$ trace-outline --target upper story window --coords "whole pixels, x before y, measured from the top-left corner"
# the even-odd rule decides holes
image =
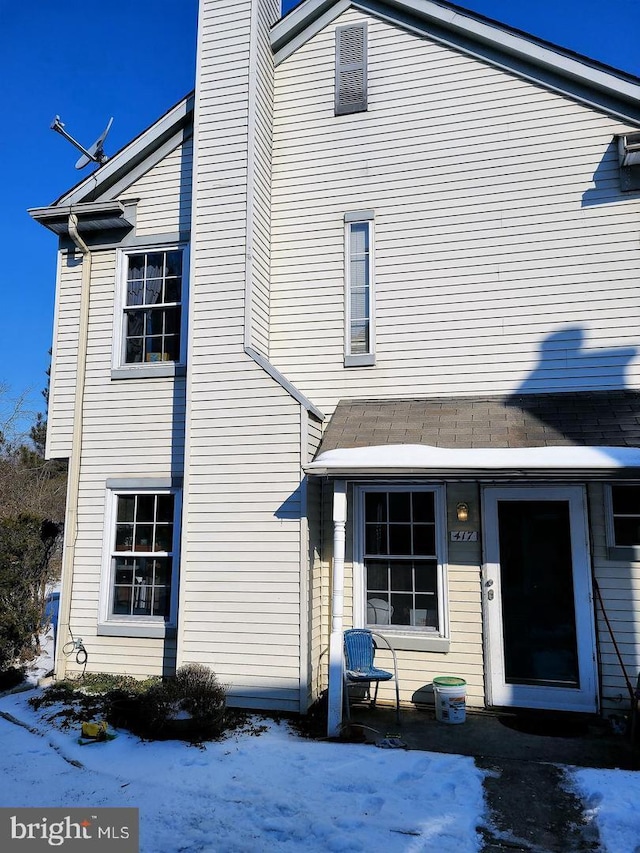
[[[373,269],[373,213],[369,211],[361,211],[346,215],[345,254],[346,291],[345,366],[361,366],[374,364]]]
[[[122,364],[146,364],[158,362],[181,362],[181,339],[183,284],[183,249],[177,249],[126,253],[125,258],[125,280],[123,353]]]
[[[367,23],[336,27],[335,109],[335,115],[349,114],[367,110]]]

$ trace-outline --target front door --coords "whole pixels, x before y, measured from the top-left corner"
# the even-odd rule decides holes
[[[597,690],[594,625],[584,489],[578,486],[540,487],[523,488],[491,487],[484,490],[484,521],[485,567],[483,575],[483,592],[487,647],[487,693],[490,705],[592,712],[597,709]]]

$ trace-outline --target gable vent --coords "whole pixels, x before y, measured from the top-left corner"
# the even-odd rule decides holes
[[[367,23],[362,24],[339,27],[336,30],[336,67],[335,90],[335,115],[341,115],[363,111],[367,111]]]

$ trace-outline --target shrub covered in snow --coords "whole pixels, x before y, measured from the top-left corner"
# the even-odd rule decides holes
[[[116,676],[101,674],[89,674],[81,678],[58,682],[30,701],[34,707],[62,705],[62,709],[53,716],[65,726],[97,718],[108,720],[114,726],[126,728],[144,739],[181,739],[198,742],[218,737],[225,729],[226,692],[211,670],[200,664],[189,664],[179,669],[175,676],[163,679],[155,678],[140,681],[128,676]]]

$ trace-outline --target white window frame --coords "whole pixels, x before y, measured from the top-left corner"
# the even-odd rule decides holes
[[[371,366],[375,364],[375,255],[374,247],[375,235],[373,211],[354,211],[345,214],[344,247],[345,313],[345,334],[344,367],[352,367]],[[369,233],[368,281],[369,346],[368,353],[352,353],[351,332],[351,236],[351,230],[354,225],[367,225]]]
[[[640,486],[640,482],[636,481],[625,481],[616,483],[606,484],[604,488],[604,501],[605,523],[608,557],[612,560],[627,560],[640,561],[640,543],[635,545],[619,545],[616,543],[615,534],[612,490],[614,487],[635,486]]]
[[[448,652],[450,647],[448,589],[446,493],[444,485],[407,483],[354,484],[353,563],[353,625],[357,628],[367,627],[366,614],[366,587],[364,558],[365,548],[365,494],[371,492],[433,492],[435,507],[435,529],[437,568],[437,598],[439,631],[426,627],[384,625],[376,624],[375,631],[387,637],[395,649]]]
[[[179,579],[180,531],[182,500],[182,489],[163,482],[141,481],[131,481],[107,486],[105,497],[103,552],[98,630],[98,635],[163,638],[175,634],[177,624]],[[174,497],[174,513],[172,547],[172,560],[169,617],[149,615],[134,615],[114,614],[112,610],[115,563],[114,559],[118,497],[130,495],[165,495],[171,493]]]
[[[189,245],[184,243],[161,244],[139,245],[118,249],[117,255],[115,297],[114,302],[114,324],[112,370],[112,379],[122,379],[184,375],[187,360]],[[167,361],[132,363],[126,362],[126,297],[129,256],[171,251],[180,251],[182,255],[180,346],[178,361]]]

